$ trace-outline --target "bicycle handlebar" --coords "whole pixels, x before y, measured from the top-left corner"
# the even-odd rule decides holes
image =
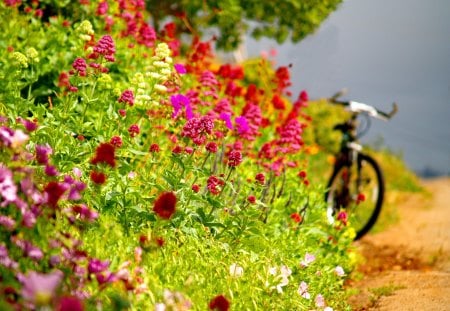
[[[355,101],[339,101],[338,98],[344,94],[347,90],[342,90],[332,96],[329,100],[331,103],[338,104],[344,106],[349,110],[356,113],[362,113],[364,112],[373,117],[386,121],[393,117],[398,111],[398,106],[394,101],[392,110],[389,112],[384,112],[364,103],[360,103]]]

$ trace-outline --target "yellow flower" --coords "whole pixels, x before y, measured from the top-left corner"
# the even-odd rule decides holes
[[[12,58],[18,63],[20,67],[25,68],[29,67],[28,66],[28,61],[27,57],[23,54],[19,52],[15,52],[12,54]]]

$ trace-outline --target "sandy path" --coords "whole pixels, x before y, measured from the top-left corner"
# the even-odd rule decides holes
[[[399,207],[401,218],[399,223],[383,232],[365,237],[356,245],[361,249],[366,261],[359,269],[363,278],[359,281],[353,282],[348,285],[360,293],[353,296],[349,300],[355,310],[450,310],[450,178],[443,178],[423,182],[425,186],[433,195],[428,197],[412,195]]]

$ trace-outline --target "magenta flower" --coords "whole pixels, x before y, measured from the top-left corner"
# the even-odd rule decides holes
[[[233,127],[231,119],[231,115],[228,113],[222,112],[222,114],[221,112],[219,116],[220,118],[220,119],[224,121],[227,128],[231,130],[232,128],[233,130]]]
[[[181,110],[185,107],[187,109],[188,106],[190,106],[190,102],[189,98],[181,94],[175,94],[177,95],[172,95],[170,98],[174,111],[172,114],[172,118],[176,118]]]
[[[35,150],[36,156],[35,154],[36,160],[39,164],[47,164],[49,160],[49,155],[53,154],[51,153],[53,152],[51,147],[47,144],[48,145],[36,145]]]
[[[94,274],[102,272],[108,269],[110,263],[108,260],[102,261],[96,258],[94,258],[90,260],[88,264],[88,272],[90,273],[94,273]]]
[[[237,130],[240,135],[247,133],[250,129],[249,124],[247,120],[244,116],[239,116],[241,117],[236,117],[235,122],[237,126]]]
[[[63,274],[60,270],[56,270],[48,274],[42,274],[35,271],[31,271],[25,276],[20,279],[23,286],[22,289],[22,297],[26,300],[34,304],[43,306],[49,304],[55,295],[57,288],[61,282]]]
[[[59,173],[55,166],[47,164],[45,167],[44,171],[47,176],[57,176]]]
[[[177,63],[177,64],[174,65],[175,70],[180,74],[184,74],[187,73],[186,67],[182,64]]]
[[[38,125],[37,121],[30,121],[26,119],[20,119],[21,122],[25,127],[28,132],[32,132],[36,130],[38,126]]]

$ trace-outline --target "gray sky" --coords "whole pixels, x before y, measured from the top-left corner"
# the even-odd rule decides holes
[[[318,31],[301,42],[296,44],[288,43],[278,46],[273,41],[267,40],[256,41],[248,40],[247,47],[249,56],[257,55],[263,50],[278,49],[277,65],[293,64],[292,73],[293,86],[291,89],[296,97],[300,90],[306,89],[312,98],[325,97],[344,87],[350,89],[346,98],[370,104],[382,110],[389,110],[395,100],[399,106],[399,113],[389,122],[374,120],[370,134],[362,141],[371,142],[382,135],[386,145],[395,151],[401,151],[407,164],[416,171],[421,171],[427,168],[438,171],[442,174],[450,174],[450,0],[347,0],[323,23]]]

